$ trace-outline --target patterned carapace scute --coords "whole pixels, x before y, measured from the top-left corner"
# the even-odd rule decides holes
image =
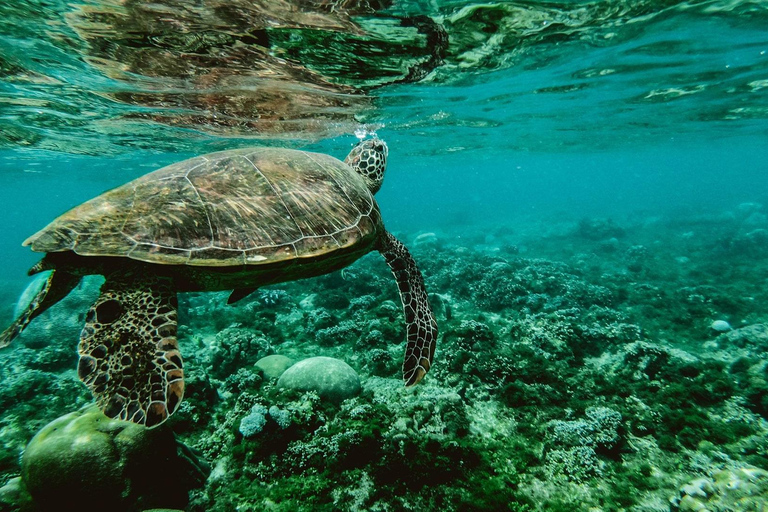
[[[164,422],[177,408],[183,397],[184,387],[182,361],[176,337],[177,327],[177,303],[176,294],[171,281],[151,276],[141,276],[136,273],[117,272],[108,276],[99,297],[88,312],[78,349],[79,355],[78,375],[93,393],[100,408],[109,417],[118,418],[151,427]]]
[[[381,222],[378,208],[363,178],[337,159],[326,155],[278,148],[249,148],[215,153],[170,165],[112,190],[65,213],[24,242],[37,252],[57,252],[71,250],[82,256],[124,256],[149,263],[212,266],[254,265],[322,255],[336,249],[349,247],[376,236]]]

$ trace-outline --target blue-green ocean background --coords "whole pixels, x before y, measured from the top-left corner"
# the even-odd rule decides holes
[[[687,322],[697,331],[679,342],[698,358],[712,320],[726,319],[736,328],[768,320],[768,306],[758,300],[744,307],[745,296],[768,285],[768,252],[763,245],[746,254],[727,253],[741,265],[728,283],[730,263],[716,251],[728,240],[755,240],[768,226],[768,4],[764,0],[620,0],[476,3],[449,1],[340,2],[334,10],[325,2],[289,2],[333,20],[313,23],[290,15],[257,17],[258,2],[228,14],[182,22],[195,8],[160,2],[163,23],[110,24],[110,13],[139,12],[142,2],[0,1],[0,319],[5,325],[28,281],[26,272],[39,258],[20,243],[70,207],[164,165],[209,152],[261,144],[324,152],[342,159],[356,141],[355,130],[374,131],[390,145],[386,182],[377,196],[387,228],[408,243],[429,232],[439,241],[435,252],[415,250],[416,260],[455,258],[460,269],[510,245],[517,246],[503,258],[544,258],[555,262],[614,257],[609,231],[584,245],[577,226],[603,222],[629,232],[619,251],[642,245],[660,254],[649,274],[678,273],[677,264],[692,266],[685,285],[699,280],[729,292],[740,307],[716,309]],[[685,330],[664,314],[668,306],[656,304],[662,336],[643,325],[645,340],[676,344],[668,335]],[[269,102],[278,94],[256,94],[260,81],[275,78],[294,100]],[[268,72],[250,70],[243,47],[269,60]],[[655,489],[673,489],[698,475],[691,469]],[[499,312],[479,309],[472,317],[493,326]],[[240,11],[252,14],[253,32],[232,20]],[[633,503],[601,503],[605,510],[643,510]],[[766,440],[765,411],[745,405],[754,415]],[[421,33],[407,23],[425,16],[431,20]],[[758,212],[748,224],[734,225],[741,212]],[[447,36],[447,45],[435,48],[435,31]],[[765,352],[742,355],[764,365]],[[763,479],[764,493],[755,502],[764,507],[768,489]],[[542,510],[557,510],[553,502],[538,502]],[[432,293],[450,297],[451,289],[430,289]],[[173,72],[178,60],[195,63]],[[11,464],[2,468],[8,476],[18,472]],[[630,269],[628,280],[646,278]],[[564,411],[573,405],[547,404]],[[109,13],[100,19],[82,14]],[[573,502],[559,510],[578,510]],[[453,330],[443,319],[445,336]],[[600,286],[600,277],[584,278]]]
[[[391,230],[430,231],[472,225],[480,232],[489,225],[521,222],[522,218],[616,216],[639,212],[646,216],[715,212],[743,202],[762,201],[766,196],[768,157],[768,55],[765,5],[760,2],[568,2],[563,4],[504,3],[473,6],[490,14],[472,26],[448,25],[451,38],[472,37],[471,31],[497,32],[503,42],[495,45],[476,37],[479,57],[450,59],[420,83],[385,86],[371,91],[375,106],[364,118],[391,146],[391,162],[386,184],[378,198]],[[36,259],[18,243],[69,207],[158,167],[197,154],[263,142],[331,153],[342,159],[353,141],[354,121],[332,129],[343,133],[310,143],[317,133],[291,138],[217,136],[206,132],[127,120],[122,116],[140,108],[106,100],[105,93],[141,87],[140,80],[121,82],[104,76],[105,72],[74,51],[76,34],[63,20],[73,9],[65,4],[22,3],[4,4],[1,46],[5,79],[2,83],[2,166],[0,194],[5,213],[2,242],[4,289],[18,291],[24,286],[18,275]],[[473,4],[458,2],[435,3],[401,2],[381,12],[421,14],[450,18]],[[518,10],[544,13],[515,27]],[[343,46],[325,59],[346,57]],[[558,14],[575,22],[556,26]],[[336,81],[353,82],[340,71]]]

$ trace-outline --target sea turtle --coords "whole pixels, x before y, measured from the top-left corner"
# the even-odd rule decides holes
[[[374,137],[357,143],[343,162],[327,155],[289,149],[254,147],[213,153],[172,164],[109,191],[63,214],[23,243],[35,251],[48,253],[28,273],[51,271],[45,284],[15,322],[0,335],[0,347],[8,345],[35,317],[68,294],[86,274],[103,274],[106,279],[96,301],[87,313],[78,348],[79,355],[78,374],[107,416],[128,420],[150,427],[159,425],[178,409],[184,390],[182,360],[177,341],[177,292],[233,290],[228,302],[233,303],[264,285],[316,276],[342,269],[375,248],[383,255],[397,282],[407,325],[403,378],[407,387],[418,383],[429,370],[435,349],[437,327],[420,272],[406,247],[384,228],[374,194],[381,188],[389,149],[382,140]]]

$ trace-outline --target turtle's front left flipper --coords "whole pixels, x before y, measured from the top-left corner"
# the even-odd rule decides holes
[[[432,362],[435,350],[438,330],[434,314],[429,303],[422,276],[407,248],[392,235],[386,231],[378,242],[377,248],[384,257],[397,281],[406,321],[407,342],[403,366],[403,377],[406,386],[411,386],[419,382],[429,370]]]
[[[94,394],[98,405],[107,416],[130,421],[150,427],[156,426],[165,421],[177,408],[182,399],[184,388],[182,362],[176,337],[177,327],[177,298],[171,280],[131,271],[110,274],[101,289],[101,294],[87,314],[78,349],[80,356],[78,375]]]
[[[24,330],[31,320],[59,301],[71,292],[81,279],[81,277],[62,270],[52,270],[42,287],[35,296],[27,307],[14,322],[13,324],[0,334],[0,348],[6,347]],[[38,264],[29,272],[33,273],[40,264]]]

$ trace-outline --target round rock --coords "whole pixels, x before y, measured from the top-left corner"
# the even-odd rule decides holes
[[[203,484],[192,484],[187,475],[192,472],[187,467],[193,465],[181,457],[172,431],[166,428],[148,429],[136,424],[109,418],[93,406],[59,417],[41,429],[27,445],[22,458],[22,481],[38,510],[118,511],[137,510],[139,505],[182,508],[188,504],[188,489]]]
[[[278,387],[300,391],[316,391],[322,399],[337,403],[357,395],[361,389],[360,380],[355,370],[345,362],[334,358],[320,356],[309,358],[296,363],[285,371],[280,377],[277,383]]]
[[[255,363],[255,367],[260,371],[266,379],[278,379],[288,368],[294,364],[293,360],[285,356],[276,354],[264,357],[260,359]]]

